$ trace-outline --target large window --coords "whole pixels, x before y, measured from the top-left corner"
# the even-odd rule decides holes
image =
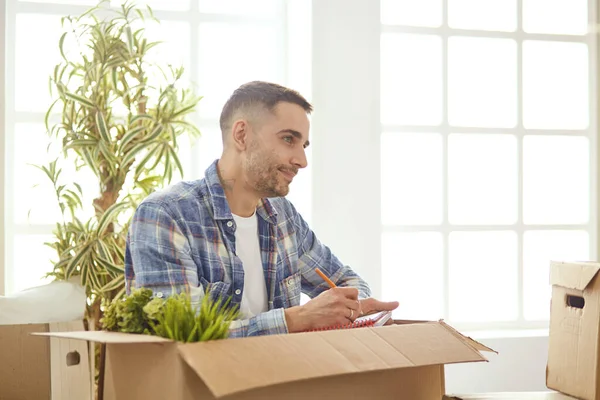
[[[596,91],[595,33],[587,30],[596,24],[594,1],[580,0],[429,0],[425,1],[381,0],[381,157],[382,289],[384,297],[400,299],[403,317],[445,318],[462,327],[534,327],[548,324],[550,291],[548,269],[550,260],[589,260],[596,256]]]
[[[220,155],[222,148],[218,121],[220,110],[228,95],[240,84],[252,80],[267,80],[295,87],[311,100],[310,58],[310,2],[297,0],[151,0],[136,2],[150,4],[161,23],[148,25],[147,34],[151,39],[165,42],[153,56],[160,62],[184,65],[189,82],[197,87],[197,94],[204,96],[193,118],[203,135],[193,146],[181,145],[181,156],[185,171],[184,179],[197,179],[202,177],[207,166]],[[53,268],[49,259],[54,257],[53,250],[41,244],[50,239],[55,223],[60,217],[48,179],[30,164],[43,164],[48,157],[45,152],[48,141],[44,126],[44,115],[51,103],[48,81],[54,66],[60,59],[58,45],[61,34],[60,18],[64,15],[79,15],[97,2],[88,0],[65,0],[27,1],[7,0],[7,36],[6,73],[6,177],[6,221],[5,290],[8,294],[42,283],[42,276]],[[306,218],[310,220],[311,198],[309,166],[292,186],[290,197]],[[97,189],[93,177],[79,178],[91,199]],[[121,2],[114,0],[111,4],[118,7]]]

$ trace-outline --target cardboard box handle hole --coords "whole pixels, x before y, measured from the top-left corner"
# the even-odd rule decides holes
[[[79,365],[80,361],[80,354],[76,351],[71,352],[67,353],[66,358],[66,362],[67,366],[70,366]]]
[[[567,305],[571,307],[576,308],[583,309],[584,305],[585,305],[585,301],[583,297],[577,296],[567,295],[566,300]]]

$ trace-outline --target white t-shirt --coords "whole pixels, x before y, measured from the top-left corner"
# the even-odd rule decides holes
[[[236,230],[235,235],[237,256],[241,259],[244,271],[244,285],[240,311],[244,318],[250,318],[260,313],[268,311],[266,287],[259,242],[258,223],[258,217],[256,213],[250,217],[241,217],[234,214],[233,217],[236,223]]]

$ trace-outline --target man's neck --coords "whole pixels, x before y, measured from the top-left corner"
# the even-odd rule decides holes
[[[226,198],[232,213],[242,217],[249,217],[253,215],[260,199],[258,196],[248,189],[242,177],[241,170],[237,167],[227,162],[227,160],[220,159],[217,164],[217,169],[220,180],[225,193]]]

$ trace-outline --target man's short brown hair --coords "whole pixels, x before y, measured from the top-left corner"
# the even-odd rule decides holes
[[[237,118],[240,113],[249,113],[254,114],[260,111],[265,110],[272,112],[278,103],[285,102],[292,103],[298,105],[304,109],[307,114],[311,113],[313,109],[312,105],[301,95],[295,90],[273,83],[261,81],[254,81],[243,84],[235,90],[224,106],[220,118],[220,127],[224,137],[231,128],[234,118]]]

